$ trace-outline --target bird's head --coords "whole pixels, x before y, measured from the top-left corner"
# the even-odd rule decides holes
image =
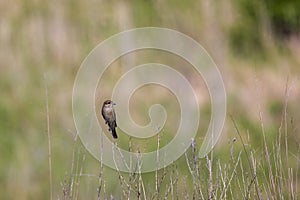
[[[103,106],[111,106],[116,105],[113,101],[109,100],[105,100],[107,101],[104,101]]]

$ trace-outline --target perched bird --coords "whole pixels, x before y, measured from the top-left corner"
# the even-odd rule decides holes
[[[116,115],[113,106],[116,105],[113,101],[109,100],[105,100],[107,101],[104,101],[101,112],[106,124],[109,126],[109,131],[113,132],[112,133],[112,135],[116,140],[118,137],[116,131],[117,124],[116,121]]]

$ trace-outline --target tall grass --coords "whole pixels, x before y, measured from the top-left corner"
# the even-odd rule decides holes
[[[98,199],[215,199],[287,199],[294,200],[300,197],[298,180],[299,182],[300,144],[298,143],[298,150],[290,149],[288,140],[289,126],[294,124],[288,122],[288,113],[287,111],[290,89],[289,85],[287,80],[285,91],[285,102],[282,111],[282,116],[277,135],[273,141],[268,141],[263,120],[263,113],[259,110],[259,120],[260,124],[262,141],[259,141],[261,145],[255,144],[257,141],[251,139],[251,132],[241,130],[234,117],[230,116],[232,125],[229,131],[234,131],[235,135],[221,151],[216,148],[203,159],[198,158],[198,144],[199,140],[192,139],[190,148],[184,154],[181,158],[170,165],[151,173],[141,174],[140,152],[139,148],[133,150],[132,139],[129,139],[128,152],[136,152],[138,156],[137,166],[133,166],[131,160],[127,164],[116,141],[113,146],[113,158],[116,170],[111,172],[106,172],[107,167],[103,166],[101,154],[98,175],[88,174],[83,174],[82,170],[85,164],[85,153],[81,156],[80,152],[75,157],[75,151],[78,149],[77,134],[74,139],[74,145],[70,173],[65,179],[62,189],[62,199],[81,199],[87,197],[79,194],[80,187],[80,181],[85,175],[89,178],[98,177],[98,181],[89,195],[94,196]],[[136,169],[129,173],[124,173],[119,170],[118,163],[122,162],[128,169]],[[108,189],[106,183],[110,182],[114,178],[113,185],[117,190]],[[157,150],[160,148],[161,140],[160,134],[157,137]],[[159,162],[159,154],[157,154],[156,162]],[[100,153],[103,149],[101,140]]]
[[[298,185],[299,175],[299,165],[300,151],[294,152],[290,152],[288,144],[281,136],[281,126],[275,141],[267,143],[265,135],[263,138],[263,145],[259,150],[251,146],[250,137],[246,138],[245,137],[232,117],[232,128],[236,131],[236,136],[229,142],[225,153],[221,153],[216,150],[212,151],[205,159],[199,159],[197,155],[197,141],[192,140],[191,147],[187,150],[182,158],[168,166],[154,172],[145,174],[140,173],[141,163],[140,162],[133,173],[124,173],[120,171],[117,165],[118,162],[125,162],[121,156],[114,156],[116,170],[111,174],[105,174],[105,168],[100,162],[99,167],[99,184],[93,195],[99,199],[276,199],[297,199],[300,197]],[[62,199],[81,199],[85,197],[78,195],[78,189],[80,180],[83,176],[81,167],[85,165],[84,159],[75,158],[73,153],[71,172],[63,188]],[[112,193],[105,190],[105,183],[114,177],[118,179],[114,187],[118,187],[121,193]],[[132,151],[132,145],[130,139],[128,151]],[[120,153],[116,143],[113,150]],[[158,136],[157,146],[159,149],[160,139]],[[281,151],[282,145],[285,145],[285,151]],[[188,169],[188,173],[178,167]],[[264,128],[262,122],[262,134],[264,135]],[[127,167],[133,167],[130,162]],[[283,124],[285,124],[285,119],[283,116]],[[77,143],[76,136],[74,142]],[[75,164],[76,170],[73,169]]]
[[[140,199],[190,199],[271,198],[276,199],[280,198],[295,199],[299,198],[299,131],[296,123],[299,119],[299,84],[295,84],[296,92],[290,95],[290,102],[288,106],[289,89],[286,90],[286,103],[280,104],[281,93],[276,92],[285,83],[284,74],[290,73],[290,79],[299,79],[299,63],[300,41],[298,35],[290,36],[279,42],[269,31],[267,13],[258,1],[251,2],[223,1],[147,1],[89,1],[51,2],[29,0],[15,2],[1,1],[0,39],[1,43],[0,54],[0,85],[1,89],[0,108],[0,149],[1,153],[0,166],[0,199],[43,199],[47,196],[51,199]],[[197,158],[197,147],[202,141],[196,138],[191,147],[181,158],[169,166],[151,173],[143,174],[137,169],[135,173],[128,174],[111,170],[92,158],[82,146],[74,128],[71,107],[72,88],[76,72],[85,56],[98,44],[114,34],[127,29],[146,26],[157,26],[171,28],[187,34],[202,44],[210,53],[220,68],[227,86],[229,104],[235,108],[231,110],[236,122],[236,130],[233,123],[229,122],[228,135],[222,138],[231,142],[221,142],[222,150],[218,147],[204,159]],[[253,107],[244,106],[253,102],[250,77],[254,73],[264,80],[266,91],[262,97],[265,116],[253,121]],[[292,13],[279,6],[279,13],[298,15],[297,7],[291,7]],[[230,43],[237,45],[235,49],[247,56],[239,58],[233,51]],[[146,58],[152,62],[160,61],[156,53]],[[133,139],[128,144],[130,151],[137,152]],[[250,15],[235,5],[245,8],[250,4]],[[268,113],[268,107],[274,103],[275,113]],[[115,68],[117,73],[125,69],[117,63]],[[276,113],[284,104],[283,115]],[[166,140],[158,141],[158,146],[164,146]],[[156,144],[154,140],[147,143],[149,147]],[[116,163],[122,162],[122,158],[116,157]],[[288,107],[292,112],[293,118],[288,115]],[[270,139],[269,135],[277,135],[276,139]],[[254,21],[247,17],[261,18]],[[43,77],[43,73],[47,73],[47,81]],[[179,63],[178,68],[182,69],[183,64]],[[280,122],[272,124],[278,118]],[[45,80],[47,87],[42,87]],[[104,87],[105,92],[111,89]],[[67,135],[69,128],[72,134]],[[177,63],[177,59],[169,63]],[[241,138],[237,133],[239,129]],[[194,85],[201,88],[200,84]],[[229,135],[235,132],[235,136]]]

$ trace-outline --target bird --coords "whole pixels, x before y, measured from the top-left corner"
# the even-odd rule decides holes
[[[110,130],[112,133],[113,138],[117,139],[118,138],[116,130],[117,125],[116,120],[116,115],[113,106],[116,105],[113,101],[109,100],[105,100],[107,101],[104,101],[101,112],[104,120],[105,120],[105,124],[107,124],[109,128],[109,132]]]

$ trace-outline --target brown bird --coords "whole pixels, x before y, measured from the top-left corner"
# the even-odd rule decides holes
[[[106,123],[109,127],[109,131],[113,132],[112,133],[112,135],[116,140],[118,137],[116,131],[117,124],[116,121],[116,115],[113,106],[116,105],[113,101],[109,100],[105,100],[102,107],[102,115],[105,121],[105,125]]]

